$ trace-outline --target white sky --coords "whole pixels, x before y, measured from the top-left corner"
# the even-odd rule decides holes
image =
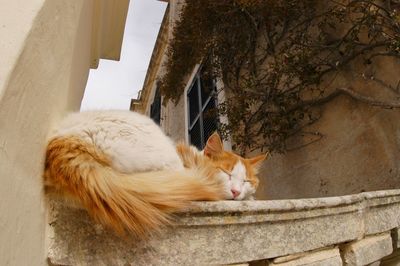
[[[121,59],[120,61],[114,61],[101,59],[98,69],[90,70],[89,77],[81,107],[81,110],[99,109],[129,109],[130,102],[131,98],[137,98],[137,93],[142,87],[155,42],[167,3],[154,0],[130,0],[130,2],[123,41]]]

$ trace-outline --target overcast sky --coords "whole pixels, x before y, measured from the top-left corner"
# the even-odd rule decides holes
[[[122,52],[120,61],[114,61],[101,59],[98,69],[94,70],[90,70],[89,78],[82,103],[81,110],[98,109],[129,109],[130,100],[137,97],[137,92],[142,88],[147,69],[165,9],[168,4],[155,0],[130,0],[130,3],[123,41]]]

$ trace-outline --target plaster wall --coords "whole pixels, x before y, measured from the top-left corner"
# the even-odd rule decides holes
[[[0,65],[0,208],[0,265],[47,265],[45,260],[46,240],[45,232],[46,228],[45,207],[42,191],[41,175],[42,171],[46,136],[52,124],[68,111],[79,109],[90,65],[90,41],[92,29],[92,0],[54,0],[8,1],[2,0],[0,12],[0,57],[3,61]]]
[[[319,132],[323,135],[322,139],[312,143],[318,137],[311,135],[291,139],[290,144],[294,149],[282,155],[274,154],[264,165],[261,172],[262,182],[257,194],[259,199],[272,199],[318,197],[350,194],[376,190],[392,189],[400,187],[400,109],[386,109],[370,106],[352,99],[347,96],[340,96],[322,107],[321,111],[322,117],[317,123],[305,130],[309,132]],[[399,101],[399,96],[384,88],[380,87],[372,80],[368,81],[357,75],[354,69],[364,67],[358,61],[335,79],[333,87],[349,87],[363,94],[385,102]],[[400,62],[386,58],[377,62],[369,69],[365,69],[366,73],[373,73],[381,79],[395,87],[398,81],[398,72],[400,68]]]

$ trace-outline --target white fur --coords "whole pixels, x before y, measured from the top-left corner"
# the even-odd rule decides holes
[[[87,112],[75,113],[68,116],[51,135],[51,137],[74,135],[78,136],[87,142],[96,146],[111,158],[113,168],[124,173],[130,173],[161,170],[178,170],[183,169],[183,165],[176,151],[175,145],[149,117],[134,112],[126,111],[85,111]],[[225,173],[221,172],[219,176],[224,180],[225,188],[222,192],[225,199],[233,199],[231,191],[233,185],[238,186],[238,182],[245,176],[245,169],[243,170],[239,165],[231,182]],[[242,193],[236,200],[245,198],[246,193]]]
[[[180,170],[184,168],[176,151],[173,143],[151,119],[143,115],[134,112],[126,111],[86,111],[88,112],[75,113],[68,116],[53,134],[52,137],[58,136],[75,135],[96,146],[111,158],[113,167],[121,172],[128,173],[150,171],[166,169]]]
[[[231,191],[232,187],[231,187],[232,185],[228,175],[224,172],[223,171],[219,171],[218,176],[222,181],[223,179],[224,189],[223,194],[224,198],[230,200],[234,199],[233,195]]]

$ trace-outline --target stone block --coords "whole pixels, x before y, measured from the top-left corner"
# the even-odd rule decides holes
[[[342,266],[342,261],[338,247],[333,249],[323,250],[317,251],[291,255],[274,259],[270,265],[279,266],[301,266],[299,265],[306,266]]]
[[[365,192],[360,194],[365,198],[365,209],[360,211],[363,211],[365,215],[364,222],[365,220],[365,235],[372,235],[385,232],[391,230],[400,226],[400,196],[397,190],[384,190],[386,191]]]
[[[380,259],[391,254],[393,250],[391,237],[390,233],[387,233],[379,235],[373,236],[369,236],[361,240],[350,243],[345,245],[341,247],[343,260],[345,265],[354,266],[360,266],[370,264],[380,260]]]

